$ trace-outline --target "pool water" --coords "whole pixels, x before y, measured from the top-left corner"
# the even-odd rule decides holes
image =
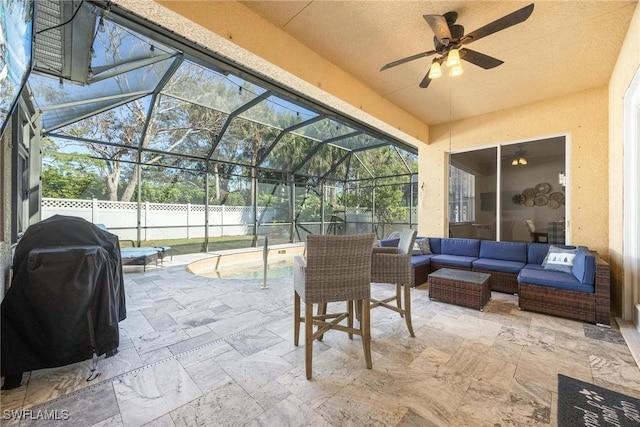
[[[252,264],[248,265],[240,265],[235,268],[229,268],[222,270],[215,270],[208,272],[201,272],[199,275],[212,278],[220,278],[244,280],[263,280],[264,276],[264,268],[262,264]],[[292,262],[280,262],[278,263],[274,263],[267,266],[267,279],[285,278],[289,278],[293,277],[293,266]]]

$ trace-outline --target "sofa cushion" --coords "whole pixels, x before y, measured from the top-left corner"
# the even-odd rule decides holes
[[[534,269],[525,267],[520,272],[518,276],[518,282],[556,288],[583,292],[590,293],[594,293],[594,284],[583,284],[572,274],[552,270],[540,269]]]
[[[469,257],[478,258],[480,245],[480,240],[474,239],[452,238],[444,238],[441,242],[441,254],[454,255]]]
[[[441,254],[441,238],[433,238],[429,237],[429,243],[431,252],[435,254]]]
[[[542,264],[545,269],[568,273],[572,273],[573,264],[577,253],[577,249],[568,249],[551,245],[549,248],[548,253]]]
[[[431,258],[435,255],[431,255],[430,254],[426,255],[415,255],[411,257],[411,262],[412,268],[420,267],[421,266],[430,265],[430,262]]]
[[[576,254],[571,272],[581,283],[588,284],[595,284],[595,257],[586,247],[579,247]]]
[[[438,254],[440,255],[435,255],[431,258],[433,262],[435,262],[446,265],[467,268],[471,268],[473,263],[478,257],[473,257],[456,255],[442,254]]]
[[[548,252],[550,245],[546,243],[529,243],[527,249],[527,264],[535,264],[542,265],[543,262]]]
[[[524,262],[511,261],[487,258],[480,258],[473,261],[472,265],[474,269],[479,269],[484,270],[518,274],[521,269],[525,266]]]
[[[389,239],[381,239],[380,242],[380,247],[398,247],[398,246],[400,239],[398,238],[393,238]]]
[[[512,261],[524,264],[527,260],[527,244],[523,242],[501,242],[486,240],[482,240],[480,243],[479,258],[485,258],[501,260]]]

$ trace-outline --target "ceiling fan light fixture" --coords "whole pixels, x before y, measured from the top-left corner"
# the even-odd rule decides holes
[[[442,76],[442,72],[441,67],[439,62],[434,61],[431,65],[429,73],[429,78],[434,79],[438,78]]]
[[[518,149],[514,155],[513,159],[511,161],[511,165],[514,166],[522,165],[526,165],[528,164],[528,160],[526,156],[526,151],[521,148],[519,149]]]
[[[458,49],[452,48],[448,53],[447,58],[446,65],[451,68],[461,64],[459,53]]]
[[[457,66],[452,67],[449,73],[450,76],[453,77],[459,76],[463,74],[463,69],[461,65],[462,64],[455,65]]]

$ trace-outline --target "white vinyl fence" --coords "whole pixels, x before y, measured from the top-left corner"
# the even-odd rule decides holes
[[[138,203],[134,202],[122,202],[118,201],[42,198],[41,216],[43,220],[55,215],[64,215],[80,217],[96,224],[103,224],[113,233],[119,236],[120,240],[137,240]],[[205,238],[205,205],[187,204],[168,204],[144,202],[141,206],[140,216],[141,232],[141,241],[154,240],[196,238]],[[236,206],[214,205],[209,207],[209,237],[252,235],[254,224],[254,208],[250,206]],[[352,234],[372,231],[372,226],[376,221],[371,212],[361,208],[348,208],[341,216],[344,222],[338,234]],[[277,211],[271,207],[258,207],[257,211],[259,224],[271,225]],[[389,233],[411,225],[405,221],[383,226],[377,231],[381,238]],[[305,223],[315,233],[321,232],[320,223]],[[328,233],[332,232],[331,218],[326,218],[325,228]],[[417,219],[416,207],[410,209],[414,225]],[[407,208],[407,220],[409,217],[409,208]],[[279,227],[287,224],[279,223]]]
[[[134,202],[106,201],[94,199],[90,200],[43,198],[41,206],[42,220],[55,215],[66,215],[80,217],[96,224],[103,224],[122,240],[137,240],[138,203]],[[141,205],[140,217],[142,232],[141,240],[152,240],[190,238],[205,238],[205,206],[192,204],[167,204],[146,202]],[[236,206],[217,205],[209,207],[209,237],[248,235],[253,234],[254,216],[254,208],[250,206]],[[257,207],[258,217],[261,223],[271,222],[274,214],[274,208]]]

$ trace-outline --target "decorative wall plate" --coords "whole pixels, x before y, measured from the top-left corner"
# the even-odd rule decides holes
[[[554,199],[550,199],[547,206],[552,209],[556,209],[560,206],[560,202],[559,201]]]
[[[521,194],[517,194],[512,197],[512,202],[517,205],[521,205],[524,203],[525,199],[525,197]]]
[[[535,189],[537,193],[547,194],[551,189],[551,185],[548,183],[540,183],[536,185]]]
[[[533,207],[535,204],[535,202],[533,198],[529,198],[525,199],[524,205],[528,207]]]
[[[553,192],[548,196],[549,198],[549,200],[554,200],[559,202],[564,196],[563,195],[561,192]]]
[[[547,196],[540,194],[536,196],[534,200],[536,206],[544,206],[548,203],[548,199]]]
[[[525,188],[522,193],[525,198],[527,199],[531,198],[531,199],[535,197],[536,193],[536,190],[533,188]]]

